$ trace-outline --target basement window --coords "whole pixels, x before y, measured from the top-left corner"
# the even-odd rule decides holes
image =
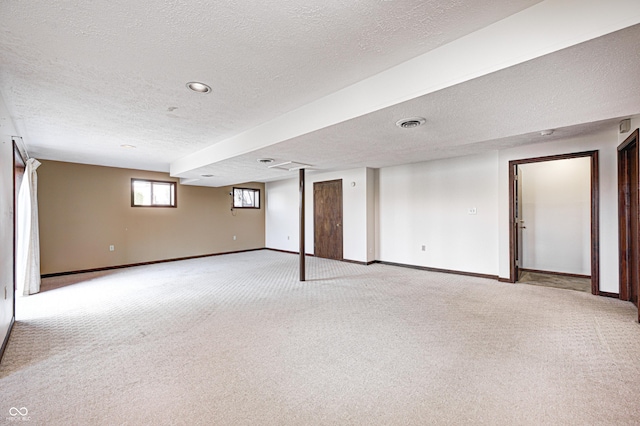
[[[176,182],[139,179],[131,179],[131,207],[176,207]]]
[[[233,187],[233,208],[251,208],[260,209],[260,189],[244,188],[237,188]]]

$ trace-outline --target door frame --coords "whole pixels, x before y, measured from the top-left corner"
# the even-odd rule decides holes
[[[631,300],[630,287],[631,283],[629,282],[628,271],[626,267],[629,263],[628,240],[627,242],[628,229],[631,218],[626,214],[625,201],[622,196],[623,194],[622,188],[629,182],[628,178],[625,153],[630,146],[635,144],[638,158],[638,166],[640,166],[640,149],[639,130],[635,129],[617,148],[618,191],[619,251],[619,263],[620,267],[619,274],[619,299],[627,301]],[[640,169],[638,172],[638,186],[640,189]],[[640,217],[636,217],[637,224],[640,230]],[[636,241],[640,241],[640,235],[636,237]],[[640,306],[640,298],[639,296],[638,306]],[[638,319],[640,320],[640,307]],[[638,193],[634,196],[638,197]]]
[[[514,184],[513,188],[514,192],[514,203],[513,201],[514,209],[513,215],[514,225],[514,236],[515,240],[514,245],[514,261],[515,269],[514,273],[517,281],[520,276],[521,262],[524,250],[522,225],[523,221],[522,216],[523,211],[522,200],[522,180],[520,176],[518,165],[513,167],[514,177]]]
[[[594,295],[599,295],[599,272],[600,268],[599,249],[599,159],[598,150],[581,152],[523,159],[509,161],[509,241],[510,263],[510,275],[509,282],[514,283],[517,281],[516,253],[517,245],[515,240],[517,223],[515,220],[515,200],[516,166],[523,164],[589,157],[591,165],[590,180],[591,234],[591,260],[591,293]]]

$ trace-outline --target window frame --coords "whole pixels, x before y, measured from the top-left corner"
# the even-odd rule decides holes
[[[139,178],[131,178],[131,207],[154,208],[177,208],[178,204],[177,195],[177,182],[173,181],[168,181],[158,180]],[[153,191],[154,183],[169,184],[173,191],[173,204],[159,204],[141,205],[135,204],[135,199],[134,182],[142,182],[151,183],[151,202],[153,202]]]
[[[242,187],[232,187],[232,205],[233,209],[260,209],[262,204],[260,198],[261,194],[260,189],[256,188]],[[235,206],[235,194],[236,190],[249,191],[253,191],[257,198],[253,198],[258,200],[258,206]]]

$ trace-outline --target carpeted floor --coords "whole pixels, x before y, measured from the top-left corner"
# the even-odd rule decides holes
[[[640,329],[633,304],[580,292],[531,286],[375,264],[366,266],[314,258],[307,259],[309,282],[297,282],[297,256],[269,251],[259,251],[45,280],[43,293],[17,300],[18,319],[0,367],[0,422],[16,424],[11,408],[27,408],[30,424],[85,424],[322,425],[347,424],[368,425],[481,424],[500,425],[581,424],[638,424],[640,420]]]

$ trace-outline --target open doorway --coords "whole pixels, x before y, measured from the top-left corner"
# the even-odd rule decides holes
[[[640,177],[639,168],[640,164],[639,130],[636,129],[618,148],[618,159],[619,229],[620,281],[619,298],[626,301],[630,301],[638,307],[638,318],[640,322],[640,301],[638,295],[640,291],[640,274],[639,270],[640,254],[640,232],[639,205]]]
[[[515,283],[521,279],[536,281],[543,285],[585,290],[598,295],[599,284],[598,217],[598,151],[577,153],[510,161],[510,282]],[[554,181],[563,173],[571,173],[574,168],[582,177],[578,177],[579,185],[585,188],[586,195],[572,194],[581,191],[577,186],[567,185],[566,192],[545,190],[543,186],[554,189]],[[524,196],[525,191],[530,193],[528,198]],[[565,160],[581,160],[570,163]],[[530,194],[538,189],[538,194]],[[530,178],[527,186],[526,177]]]

